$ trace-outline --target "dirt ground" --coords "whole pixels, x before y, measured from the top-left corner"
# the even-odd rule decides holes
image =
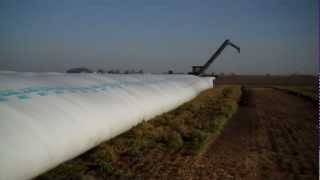
[[[304,99],[275,90],[266,88],[251,88],[244,90],[244,94],[238,111],[229,122],[223,132],[215,141],[212,140],[197,158],[192,157],[182,151],[165,153],[158,151],[146,153],[148,155],[138,164],[132,163],[132,168],[137,169],[135,179],[225,179],[314,179],[318,179],[317,150],[317,107],[315,103]]]
[[[317,108],[315,104],[306,100],[271,89],[255,88],[246,90],[244,100],[238,112],[229,123],[219,138],[213,143],[210,146],[201,158],[195,161],[192,175],[189,179],[318,179],[317,152]]]
[[[316,87],[317,85],[318,80],[317,76],[307,75],[293,75],[289,76],[271,75],[223,75],[225,76],[220,76],[217,78],[215,83],[224,85],[229,84],[234,84],[261,86],[267,86],[282,85],[282,86],[286,85],[307,86],[311,86]]]

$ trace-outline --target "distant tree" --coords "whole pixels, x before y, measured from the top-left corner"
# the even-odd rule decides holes
[[[169,70],[168,73],[169,74],[173,74],[173,70]]]
[[[98,68],[97,73],[103,74],[106,73],[105,70],[101,69],[99,69]]]
[[[107,73],[112,74],[114,73],[114,70],[112,69],[110,70],[108,70]]]
[[[83,67],[80,67],[76,68],[72,68],[66,71],[66,73],[93,73],[93,71],[87,68]]]
[[[138,72],[140,74],[144,74],[144,72],[141,68]]]

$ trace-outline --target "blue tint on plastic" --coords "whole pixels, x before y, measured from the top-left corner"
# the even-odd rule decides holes
[[[25,95],[18,95],[18,98],[22,100],[29,99],[30,99],[30,97]]]
[[[47,96],[49,94],[45,92],[39,92],[38,95],[43,96]]]
[[[0,97],[0,102],[5,102],[9,100],[6,98]]]
[[[115,81],[98,85],[93,85],[85,87],[81,86],[66,86],[44,87],[29,87],[18,90],[0,90],[0,102],[8,101],[7,97],[11,97],[14,96],[20,99],[28,99],[35,95],[46,96],[52,94],[58,94],[56,95],[67,93],[65,92],[78,93],[76,92],[85,93],[90,93],[88,92],[94,93],[104,91],[109,91],[115,89],[120,89],[125,88],[129,86],[151,86],[154,84],[159,84],[168,79],[157,80],[131,81],[124,79],[120,79],[117,81]]]

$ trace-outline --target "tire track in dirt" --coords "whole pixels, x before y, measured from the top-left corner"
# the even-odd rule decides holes
[[[256,99],[257,107],[257,113],[260,119],[264,121],[262,128],[268,130],[268,139],[271,143],[272,147],[271,150],[265,153],[271,162],[273,161],[274,166],[278,166],[277,173],[286,179],[317,179],[318,176],[317,171],[317,147],[316,106],[311,102],[307,101],[300,97],[293,96],[282,92],[268,89],[262,89],[256,92],[257,96],[269,98],[268,101],[262,98]],[[265,176],[272,173],[266,169]]]
[[[316,116],[317,110],[313,103],[304,99],[270,89],[260,88],[253,89],[245,89],[242,103],[240,109],[229,122],[225,129],[215,142],[212,142],[202,157],[195,161],[192,170],[192,175],[189,179],[318,179],[317,169],[317,121]]]
[[[229,121],[223,132],[221,134],[215,141],[210,144],[208,149],[203,154],[195,163],[192,170],[193,174],[189,179],[253,179],[257,176],[256,172],[257,166],[257,154],[254,150],[258,147],[256,147],[255,139],[251,138],[255,133],[257,124],[256,123],[257,116],[254,110],[254,104],[252,104],[252,92],[244,88],[243,92],[243,96],[240,102],[240,106],[238,112]]]

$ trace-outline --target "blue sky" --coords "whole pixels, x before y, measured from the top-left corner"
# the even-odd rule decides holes
[[[241,54],[237,54],[234,49],[227,48],[208,71],[244,74],[266,74],[316,73],[317,69],[316,55],[317,49],[316,32],[316,0],[226,0],[222,1],[214,0],[124,0],[120,1],[104,0],[47,0],[1,0],[0,6],[0,66],[2,70],[30,71],[64,71],[72,67],[85,66],[92,69],[102,68],[107,69],[143,69],[147,72],[165,72],[170,69],[180,72],[187,72],[191,70],[191,65],[202,65],[226,38],[230,39],[241,47]]]

